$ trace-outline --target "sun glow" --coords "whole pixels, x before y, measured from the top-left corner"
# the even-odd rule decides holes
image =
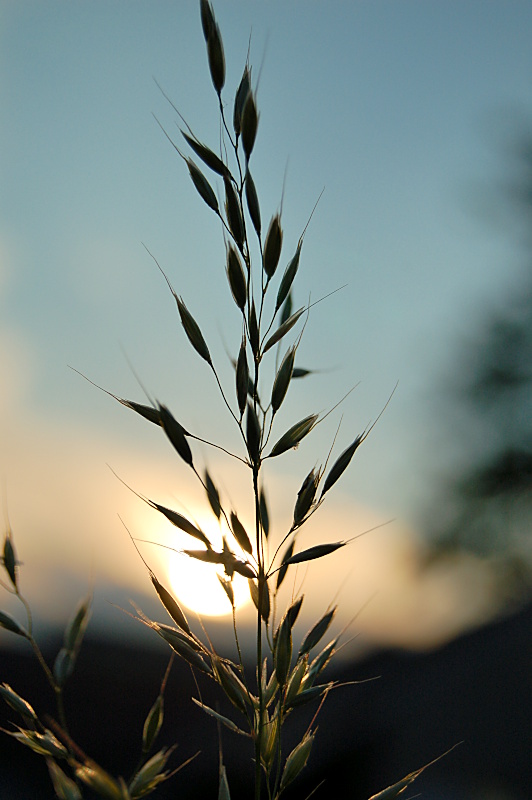
[[[204,616],[224,616],[232,613],[230,601],[218,578],[227,578],[224,572],[223,566],[205,563],[179,552],[169,552],[165,564],[171,589],[178,601],[192,611]],[[232,581],[235,605],[237,609],[247,604],[250,600],[248,580],[241,575],[235,574]],[[193,549],[200,549],[201,545],[195,548],[194,540],[178,531],[171,546],[178,551],[182,548]],[[214,548],[220,551],[222,547],[222,536],[220,530],[209,525],[201,524],[202,528],[207,534]],[[236,552],[237,557],[242,555]]]

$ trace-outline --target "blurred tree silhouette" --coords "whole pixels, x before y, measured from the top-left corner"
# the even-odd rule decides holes
[[[466,416],[470,437],[461,443],[468,449],[462,465],[447,483],[443,497],[438,497],[437,514],[431,509],[430,522],[435,544],[433,556],[462,549],[492,560],[501,579],[500,588],[505,594],[529,596],[532,591],[532,312],[532,133],[528,133],[513,152],[518,172],[508,188],[513,223],[518,223],[526,254],[523,274],[511,294],[486,316],[482,330],[466,353],[461,380],[455,399]]]

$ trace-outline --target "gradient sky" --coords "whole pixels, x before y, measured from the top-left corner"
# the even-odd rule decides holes
[[[261,116],[253,168],[265,220],[278,209],[284,187],[285,259],[289,258],[320,192],[326,188],[305,238],[296,303],[318,298],[347,283],[345,289],[313,308],[300,351],[299,365],[323,371],[292,388],[283,413],[283,426],[311,411],[325,411],[360,381],[340,410],[291,458],[287,454],[272,479],[280,498],[279,518],[289,512],[303,476],[326,456],[342,411],[337,453],[376,417],[399,380],[393,401],[353,463],[312,542],[349,537],[370,523],[396,519],[391,533],[376,533],[373,554],[352,548],[352,565],[360,574],[348,597],[349,615],[383,585],[397,616],[367,616],[368,635],[380,625],[392,638],[423,601],[450,631],[452,614],[465,600],[458,590],[453,608],[442,603],[457,575],[416,581],[416,537],[412,530],[428,478],[448,458],[430,405],[463,340],[519,276],[519,253],[505,236],[492,202],[504,163],[504,148],[530,110],[532,5],[528,2],[381,0],[263,0],[214,4],[224,41],[228,71],[226,102],[240,79],[251,33],[251,60]],[[161,435],[82,380],[69,365],[119,396],[144,401],[127,359],[153,396],[166,403],[190,430],[230,443],[224,410],[209,375],[187,347],[170,293],[142,244],[154,254],[200,323],[224,378],[232,379],[220,334],[232,354],[239,344],[239,321],[226,284],[221,228],[192,188],[186,169],[163,135],[153,116],[178,140],[175,114],[153,81],[155,76],[201,140],[216,147],[218,118],[195,0],[43,2],[0,1],[0,360],[2,377],[0,465],[5,501],[35,597],[44,592],[43,613],[49,615],[79,593],[80,575],[129,588],[146,579],[116,514],[139,536],[153,536],[153,516],[115,480],[107,464],[139,492],[197,514],[199,497]],[[240,498],[239,479],[215,455],[201,451],[231,497]],[[428,611],[424,628],[403,636],[417,643],[435,626]],[[338,579],[330,570],[323,581],[330,601]],[[470,584],[487,578],[461,565]]]

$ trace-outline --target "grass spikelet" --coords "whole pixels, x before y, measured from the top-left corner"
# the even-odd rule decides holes
[[[246,64],[242,77],[235,96],[233,115],[233,125],[236,136],[239,136],[241,132],[241,123],[244,106],[251,88],[251,71],[248,65]]]
[[[247,96],[242,115],[242,124],[241,129],[242,143],[246,158],[248,163],[255,143],[258,126],[259,117],[256,103],[253,92],[250,90]]]
[[[246,405],[250,382],[250,378],[246,350],[246,340],[243,336],[236,365],[236,391],[240,417],[242,418]]]
[[[282,775],[280,787],[280,791],[283,791],[299,774],[305,766],[308,760],[314,739],[314,733],[306,733],[301,741],[292,751],[287,758]]]
[[[211,209],[217,213],[219,213],[218,201],[215,193],[208,181],[196,164],[191,159],[185,158],[188,167],[190,176],[196,189],[204,201]]]
[[[200,0],[200,12],[202,28],[206,44],[212,35],[212,34],[216,24],[215,18],[211,3],[207,0]]]
[[[224,181],[225,193],[226,197],[225,206],[226,213],[229,229],[239,249],[242,250],[245,235],[243,218],[239,199],[232,180],[225,176]]]
[[[263,259],[263,268],[269,280],[275,273],[279,262],[282,246],[283,234],[281,224],[280,215],[276,214],[272,219],[269,226],[264,246]]]
[[[0,687],[0,695],[9,706],[24,718],[36,722],[37,718],[36,714],[32,706],[12,689],[7,683],[3,683]]]
[[[259,422],[255,411],[252,404],[248,402],[246,422],[246,440],[248,452],[252,463],[257,464],[260,460],[260,445],[261,431]]]
[[[149,711],[144,722],[142,740],[142,749],[145,754],[150,751],[157,737],[163,722],[164,714],[164,699],[162,694],[159,694]]]
[[[231,177],[230,171],[226,165],[211,149],[207,147],[192,136],[181,130],[183,136],[191,148],[210,169],[223,177]]]
[[[278,411],[284,400],[289,387],[293,372],[296,350],[294,345],[286,353],[276,374],[272,389],[271,404],[273,415]]]
[[[95,764],[90,765],[86,764],[78,767],[75,772],[76,777],[101,797],[107,800],[124,800],[124,795],[120,784],[99,766]]]
[[[278,590],[283,582],[285,577],[288,570],[290,559],[293,553],[295,543],[293,538],[283,555],[281,567],[278,570],[276,586],[276,590]]]
[[[275,673],[279,684],[282,688],[286,683],[289,672],[292,653],[292,626],[287,616],[281,623],[278,630],[274,652],[274,661]]]
[[[319,474],[313,468],[305,479],[298,493],[294,509],[293,522],[293,527],[297,527],[301,525],[305,519],[313,504],[317,490],[319,478]]]
[[[214,22],[207,43],[207,49],[210,72],[213,85],[219,98],[225,82],[225,59],[222,39],[218,25]]]
[[[336,483],[348,466],[355,452],[364,439],[364,435],[358,435],[349,447],[345,449],[343,453],[339,457],[331,468],[324,482],[323,488],[321,492],[321,498]]]
[[[5,536],[2,560],[3,565],[15,590],[18,590],[17,574],[18,568],[18,564],[12,540],[12,534],[10,529],[8,529]]]
[[[47,759],[47,766],[55,793],[59,800],[82,800],[82,795],[76,783],[64,773],[62,769],[58,766],[56,762],[51,759]]]
[[[245,181],[245,185],[246,199],[249,213],[255,230],[260,241],[261,233],[261,222],[260,205],[254,181],[248,168],[246,172]]]
[[[211,543],[205,534],[185,517],[182,515],[155,502],[149,501],[150,505],[164,516],[176,527],[205,544],[207,548],[211,548]]]
[[[264,346],[263,351],[265,353],[281,340],[294,326],[306,309],[303,307],[293,314],[289,316],[286,320],[282,322],[273,334],[269,337]]]
[[[254,300],[252,301],[248,319],[249,339],[253,354],[257,360],[260,348],[260,343],[259,330]]]
[[[259,512],[260,524],[266,538],[268,538],[270,530],[270,519],[268,510],[268,506],[264,489],[264,487],[261,487],[259,497]]]
[[[161,584],[153,573],[150,573],[150,577],[154,587],[161,602],[174,622],[187,634],[191,633],[189,625],[184,613],[175,599],[169,591]]]
[[[0,611],[0,627],[11,632],[15,634],[20,635],[26,638],[28,637],[28,632],[18,623],[16,619],[6,612]]]
[[[234,248],[229,244],[227,250],[226,268],[227,276],[232,295],[238,308],[244,312],[247,300],[247,285],[246,280],[240,259]]]
[[[267,457],[274,457],[282,454],[288,450],[297,447],[303,438],[308,435],[316,423],[319,415],[313,414],[306,417],[302,420],[291,427],[276,443]]]
[[[197,323],[189,311],[181,298],[175,295],[182,324],[188,338],[193,347],[200,356],[212,367],[212,363],[209,351],[206,343],[199,327]]]
[[[314,625],[305,638],[302,644],[299,652],[299,656],[309,653],[318,643],[322,638],[328,629],[332,621],[336,611],[336,606],[328,612]]]
[[[230,516],[231,522],[231,528],[236,540],[239,545],[246,553],[251,554],[253,553],[251,542],[245,529],[238,517],[236,512],[232,511]]]
[[[161,421],[159,409],[153,407],[119,398],[117,398],[121,404],[134,411],[147,420],[157,425],[161,425]]]
[[[192,467],[193,461],[191,450],[185,437],[185,430],[173,416],[166,406],[159,404],[158,410],[161,426],[174,448],[185,462],[187,464]]]
[[[206,468],[204,477],[207,495],[212,511],[219,521],[221,514],[221,506],[219,493],[207,469]]]
[[[286,268],[280,283],[276,300],[275,313],[279,310],[287,298],[298,270],[302,244],[302,240],[300,240],[297,246],[296,251]]]
[[[346,545],[346,542],[336,542],[334,543],[327,543],[314,546],[289,557],[285,564],[290,565],[317,559],[325,556],[333,552]]]

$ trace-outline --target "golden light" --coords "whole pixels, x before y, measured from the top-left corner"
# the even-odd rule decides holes
[[[221,616],[231,614],[231,605],[227,595],[220,582],[219,577],[226,578],[223,566],[205,563],[179,552],[165,551],[165,565],[171,590],[175,595],[178,601],[188,609],[202,616]],[[250,597],[248,581],[242,576],[235,574],[232,581],[235,606],[238,609],[250,602]],[[210,539],[214,549],[221,550],[223,541],[221,530],[209,521],[206,525],[202,520],[198,520],[200,526]],[[201,549],[201,544],[197,543],[186,534],[177,531],[172,536],[172,546],[177,551],[184,549]],[[236,556],[242,557],[237,548]]]

